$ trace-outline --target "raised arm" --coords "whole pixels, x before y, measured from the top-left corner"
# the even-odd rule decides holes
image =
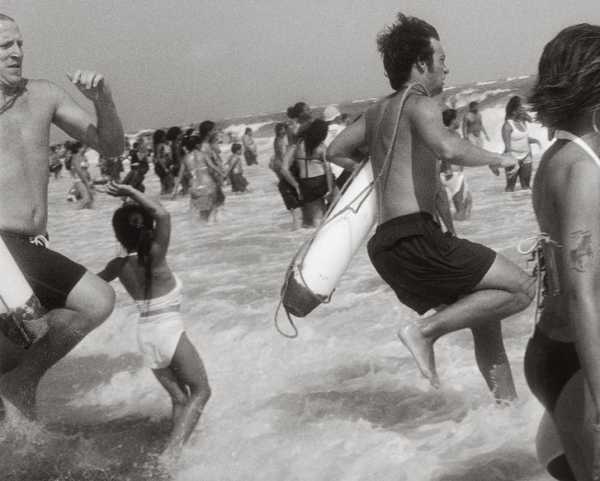
[[[92,101],[96,114],[96,121],[65,91],[57,86],[53,86],[56,92],[56,107],[53,120],[55,124],[69,135],[96,150],[103,155],[111,157],[120,155],[124,148],[124,131],[115,106],[110,89],[103,76],[98,73],[80,70],[68,75],[69,80],[76,86],[85,97]]]
[[[428,97],[415,95],[413,103],[406,106],[412,124],[425,143],[435,154],[438,158],[457,165],[472,166],[510,167],[516,163],[512,157],[489,152],[474,145],[468,141],[452,134],[443,124],[440,110],[436,101]]]
[[[566,275],[566,281],[562,287],[568,303],[569,320],[574,330],[576,350],[579,356],[584,376],[589,387],[595,408],[595,423],[600,423],[600,311],[597,293],[599,289],[600,269],[600,216],[598,210],[600,203],[600,173],[597,167],[585,159],[571,166],[565,179],[566,189],[557,196],[557,209],[558,221],[561,227],[562,261]]]
[[[366,133],[366,124],[364,115],[347,127],[337,135],[329,146],[326,152],[326,156],[327,160],[342,167],[347,170],[351,171],[365,158],[361,151],[367,148]]]
[[[165,257],[169,246],[171,227],[171,221],[169,212],[165,209],[159,201],[153,199],[134,188],[128,185],[112,182],[107,185],[106,192],[112,196],[121,197],[125,196],[131,198],[139,204],[152,216],[156,223],[155,231],[152,248],[152,252],[156,261]]]

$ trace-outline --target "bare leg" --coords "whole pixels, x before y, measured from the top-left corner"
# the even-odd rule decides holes
[[[509,362],[507,358],[503,342],[501,326],[501,321],[496,321],[477,327],[471,328],[474,341],[475,355],[479,369],[485,380],[490,390],[499,403],[512,402],[517,396],[515,387]]]
[[[438,381],[433,350],[433,345],[437,339],[446,334],[465,328],[476,328],[492,322],[497,322],[526,308],[534,297],[535,280],[514,264],[498,253],[495,261],[475,290],[440,312],[418,321],[418,325],[414,323],[409,323],[398,332],[399,337],[412,354],[421,372],[437,388]]]
[[[188,400],[188,395],[187,391],[182,389],[177,380],[172,370],[168,366],[167,368],[153,369],[153,373],[162,386],[163,386],[170,396],[172,401],[172,420],[173,426],[178,423],[183,412],[183,409]]]
[[[168,457],[175,457],[190,436],[198,422],[204,407],[210,397],[211,393],[206,373],[201,358],[185,333],[181,337],[169,368],[180,387],[184,384],[189,390],[186,401],[177,420],[176,420],[164,453]]]
[[[552,417],[554,421],[569,464],[577,480],[586,481],[592,481],[593,448],[595,443],[594,438],[598,434],[593,432],[592,427],[596,417],[595,407],[591,399],[591,395],[584,380],[582,371],[578,371],[564,387],[557,401]]]
[[[110,286],[94,274],[86,272],[67,297],[66,304],[67,309],[56,309],[49,312],[49,319],[50,330],[44,337],[30,348],[21,352],[21,361],[19,365],[0,378],[0,392],[25,415],[31,418],[35,418],[35,396],[38,384],[45,372],[68,353],[90,332],[104,321],[111,314],[114,304],[114,292]],[[2,373],[9,371],[3,369]]]
[[[299,209],[290,209],[289,212],[291,213],[292,219],[292,230],[297,230],[299,226],[298,225],[297,210]]]

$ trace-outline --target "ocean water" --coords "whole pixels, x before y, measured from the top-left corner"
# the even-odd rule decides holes
[[[296,250],[313,232],[309,230],[291,231],[291,220],[276,190],[276,179],[266,166],[271,154],[271,138],[259,138],[259,165],[245,168],[251,191],[242,195],[229,194],[218,224],[209,226],[198,223],[189,210],[187,199],[164,200],[174,223],[168,262],[184,283],[184,314],[187,332],[204,360],[213,392],[200,423],[183,452],[179,464],[164,474],[155,470],[153,460],[168,435],[170,407],[167,395],[141,361],[135,338],[136,307],[116,282],[117,302],[113,315],[43,378],[39,393],[40,423],[23,420],[10,405],[0,432],[0,466],[5,480],[64,480],[291,481],[537,481],[548,479],[536,459],[534,440],[542,409],[527,388],[522,367],[526,342],[533,328],[533,307],[504,321],[504,337],[519,397],[512,407],[497,407],[476,367],[471,336],[467,330],[448,335],[436,343],[436,356],[442,387],[435,391],[419,374],[409,354],[395,336],[403,320],[416,317],[378,277],[361,247],[328,305],[322,305],[306,318],[298,321],[300,336],[292,341],[279,335],[272,324],[285,271]],[[494,177],[486,167],[466,170],[475,203],[470,221],[456,223],[459,234],[492,247],[530,271],[525,257],[517,253],[517,243],[537,232],[529,192],[503,193],[503,177]],[[65,199],[71,181],[66,176],[50,183],[50,230],[53,247],[98,272],[118,251],[109,222],[120,201],[99,193],[94,211],[76,211]],[[500,126],[504,117],[502,104],[488,105],[482,114],[491,138],[488,148],[501,151]],[[147,183],[148,191],[157,196],[159,184],[150,172]],[[547,144],[545,130],[534,125],[533,133]],[[506,87],[494,83],[484,87],[495,90]]]

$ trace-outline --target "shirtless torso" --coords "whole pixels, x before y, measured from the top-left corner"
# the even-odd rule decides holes
[[[427,212],[433,215],[435,211],[435,196],[438,179],[438,159],[434,152],[424,144],[421,137],[413,135],[409,119],[423,97],[418,95],[408,95],[401,117],[400,114],[401,104],[404,90],[381,101],[365,113],[366,132],[374,173],[376,178],[382,170],[386,155],[391,146],[395,128],[399,116],[399,131],[389,164],[389,171],[382,173],[379,184],[383,189],[379,189],[381,213],[380,218],[381,223],[393,218],[416,212]],[[377,133],[379,119],[381,119],[381,128]],[[385,189],[385,195],[381,192]]]

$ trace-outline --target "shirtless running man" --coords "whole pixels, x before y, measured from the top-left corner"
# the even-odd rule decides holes
[[[507,259],[484,246],[444,233],[435,221],[435,196],[439,173],[438,159],[465,166],[487,165],[497,168],[515,163],[508,157],[486,151],[453,134],[443,125],[440,106],[432,97],[441,93],[448,70],[445,64],[445,55],[436,30],[421,19],[398,14],[397,22],[379,35],[378,44],[387,76],[395,92],[371,106],[362,117],[339,134],[328,149],[327,158],[345,168],[352,169],[355,164],[353,155],[366,147],[371,155],[378,205],[379,225],[368,245],[369,255],[379,274],[394,290],[400,301],[421,314],[433,308],[446,307],[433,315],[414,321],[405,321],[398,334],[413,356],[421,372],[435,386],[439,384],[432,345],[443,335],[465,328],[472,329],[478,366],[490,389],[499,401],[513,400],[516,395],[509,363],[504,349],[500,320],[527,308],[534,294],[534,280]]]
[[[80,107],[63,89],[46,80],[22,78],[23,40],[16,22],[10,16],[0,15],[0,234],[43,306],[48,310],[49,333],[26,351],[12,343],[0,334],[0,390],[0,394],[28,417],[35,418],[35,395],[38,383],[45,372],[78,344],[86,334],[103,322],[111,313],[114,303],[114,292],[109,285],[80,265],[47,248],[48,160],[50,127],[53,123],[72,137],[108,156],[119,156],[123,149],[124,134],[108,85],[101,74],[78,70],[67,76],[84,96],[93,102],[97,120]]]

